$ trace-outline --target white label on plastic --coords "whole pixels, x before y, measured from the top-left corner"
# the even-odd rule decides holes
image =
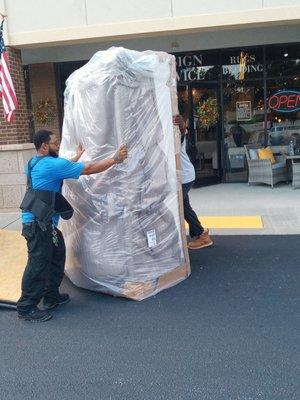
[[[157,245],[156,233],[154,229],[149,231],[148,230],[147,235],[148,247],[151,248]]]

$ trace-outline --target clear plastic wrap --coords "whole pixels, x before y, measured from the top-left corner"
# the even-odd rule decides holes
[[[171,118],[177,112],[175,57],[165,53],[131,51],[123,48],[110,48],[109,50],[97,52],[88,63],[69,77],[65,94],[65,111],[60,156],[70,159],[74,154],[77,146],[80,142],[86,150],[79,161],[87,162],[110,158],[121,144],[126,144],[130,155],[124,163],[116,165],[102,173],[82,177],[78,180],[66,180],[64,184],[64,195],[74,208],[73,219],[61,223],[67,247],[66,274],[75,285],[88,289],[141,300],[177,283],[187,277],[190,272],[180,199],[181,191],[179,168],[179,138]]]

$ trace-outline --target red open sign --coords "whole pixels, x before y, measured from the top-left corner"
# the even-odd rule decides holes
[[[300,110],[300,91],[286,90],[282,91],[280,91],[274,94],[270,97],[268,99],[268,104],[269,108],[274,110],[278,112],[294,112]]]

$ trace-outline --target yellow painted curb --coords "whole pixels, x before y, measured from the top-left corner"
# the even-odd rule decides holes
[[[1,242],[0,251],[0,299],[12,301],[17,301],[21,293],[21,281],[27,260],[27,253],[26,242],[19,232],[14,231],[0,230],[0,244]]]
[[[21,281],[27,260],[27,253],[26,242],[19,232],[14,231],[0,230],[0,299],[15,301],[20,297],[21,291]],[[205,228],[228,229],[263,229],[263,224],[261,216],[198,216],[201,223]],[[187,223],[185,228],[188,228]]]
[[[200,220],[202,225],[206,228],[225,229],[263,229],[263,224],[261,216],[198,216],[199,220]],[[188,224],[186,222],[186,228],[188,228]]]

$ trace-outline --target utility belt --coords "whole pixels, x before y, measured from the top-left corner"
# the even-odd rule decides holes
[[[62,218],[66,220],[71,218],[73,214],[73,209],[69,202],[59,193],[50,191],[36,190],[29,187],[26,192],[20,207],[23,211],[27,211],[31,212],[35,216],[37,220],[45,223],[49,223],[52,219],[55,214],[59,214]]]
[[[45,223],[35,220],[32,221],[28,223],[23,223],[22,234],[26,239],[31,238],[35,235],[36,231],[36,226],[38,225],[40,229],[44,232],[49,231],[47,232],[51,232],[53,245],[54,243],[55,247],[59,247],[59,231],[56,226],[52,223],[51,222]]]
[[[73,214],[73,209],[69,202],[67,201],[61,193],[51,191],[32,189],[31,169],[44,157],[41,157],[32,167],[31,164],[32,158],[28,164],[27,190],[20,206],[23,211],[28,211],[35,215],[35,218],[42,229],[44,227],[52,221],[52,217],[56,214],[59,214],[63,219],[67,220],[71,218]]]

